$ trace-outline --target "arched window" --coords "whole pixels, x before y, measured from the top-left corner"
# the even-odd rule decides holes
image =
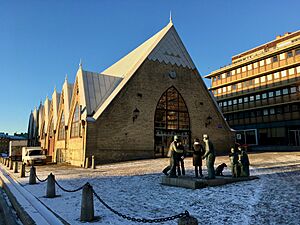
[[[71,125],[71,137],[79,137],[80,135],[80,109],[78,103],[76,103],[75,109],[72,120]]]
[[[64,140],[65,138],[65,122],[64,113],[62,110],[62,112],[59,125],[58,132],[58,140]]]
[[[155,116],[155,128],[157,129],[176,130],[188,131],[190,128],[190,122],[189,117],[188,110],[184,101],[182,97],[178,91],[174,87],[170,87],[161,97],[157,105]]]
[[[54,121],[52,117],[50,124],[49,131],[49,137],[54,137]]]

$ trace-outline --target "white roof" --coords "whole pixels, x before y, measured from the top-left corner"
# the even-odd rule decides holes
[[[44,103],[44,119],[45,123],[44,127],[48,128],[46,127],[48,127],[50,109],[51,100],[47,99],[49,98],[47,96],[46,99]]]
[[[44,106],[41,101],[38,111],[38,124],[39,122],[38,127],[39,127],[38,134],[40,137],[41,135],[42,124],[44,117]]]
[[[80,104],[82,105],[83,117],[94,114],[98,107],[101,106],[104,101],[110,96],[112,92],[120,82],[122,78],[114,76],[105,75],[93,72],[82,70],[82,67],[80,67],[77,73],[78,84],[80,89],[79,93],[80,97]]]
[[[52,110],[53,117],[54,129],[56,128],[56,124],[58,119],[58,110],[60,99],[60,93],[57,92],[55,87],[53,94],[52,95],[52,104],[53,110],[52,108],[53,112]]]
[[[166,26],[152,37],[117,62],[107,69],[100,74],[122,77],[124,78],[120,83],[113,91],[109,97],[103,103],[98,109],[96,113],[93,115],[93,119],[97,119],[114,98],[124,86],[136,71],[146,59],[162,62],[167,64],[169,63],[173,65],[175,64],[179,66],[187,67],[192,69],[196,68],[192,60],[184,46],[180,38],[173,25],[171,20],[167,26]]]
[[[64,100],[64,109],[63,109],[65,121],[65,125],[68,125],[68,121],[70,108],[71,104],[71,100],[73,88],[73,84],[69,83],[68,82],[66,77],[64,84],[63,83],[62,93]],[[62,104],[62,102],[59,103]]]

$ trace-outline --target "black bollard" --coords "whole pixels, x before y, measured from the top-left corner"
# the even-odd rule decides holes
[[[12,170],[13,170],[13,162],[11,158],[10,160],[9,169]]]
[[[55,182],[55,177],[51,172],[49,176],[48,174],[47,184],[46,197],[48,198],[52,198],[56,197]]]
[[[94,169],[96,169],[95,164],[95,158],[93,154],[92,159],[92,164],[91,168]]]
[[[10,160],[8,157],[6,166],[9,168]]]
[[[94,211],[93,194],[93,190],[92,186],[88,183],[84,185],[82,192],[81,212],[80,219],[83,222],[90,222],[94,220]]]
[[[196,218],[189,215],[190,216],[183,217],[178,219],[178,225],[198,225],[198,220]]]
[[[30,169],[29,184],[32,185],[32,184],[36,184],[36,175],[35,177],[36,170],[34,166],[33,165]]]
[[[89,159],[90,158],[86,157],[85,162],[85,168],[89,168]]]
[[[16,161],[14,161],[13,168],[13,173],[18,173],[18,162]]]
[[[21,178],[25,177],[25,165],[26,164],[22,163],[20,172],[20,176]]]

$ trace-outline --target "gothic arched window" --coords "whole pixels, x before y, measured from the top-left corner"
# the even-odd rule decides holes
[[[76,104],[72,120],[71,125],[71,138],[74,137],[79,137],[80,135],[80,109],[78,103],[76,103]]]
[[[175,87],[172,86],[162,95],[157,105],[155,116],[155,127],[156,129],[179,130],[189,130],[190,128],[190,121],[187,107],[182,97]]]
[[[59,125],[58,132],[58,140],[64,140],[65,138],[65,122],[64,113],[62,110],[62,112]]]

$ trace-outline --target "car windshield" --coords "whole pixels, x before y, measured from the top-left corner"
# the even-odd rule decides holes
[[[43,154],[42,150],[34,150],[29,152],[29,156],[43,155]]]

